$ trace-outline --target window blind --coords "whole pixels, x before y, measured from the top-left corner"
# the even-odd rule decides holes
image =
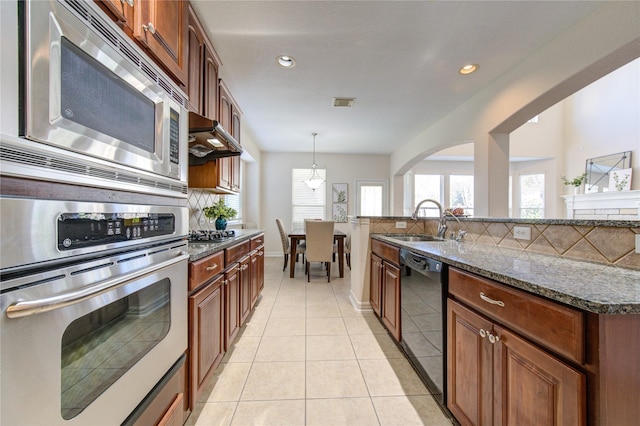
[[[313,170],[309,168],[307,169],[292,169],[292,228],[303,228],[305,219],[325,219],[326,189],[326,181],[315,191],[309,188],[303,181],[311,177]],[[326,169],[316,169],[317,174],[321,179],[326,179]]]

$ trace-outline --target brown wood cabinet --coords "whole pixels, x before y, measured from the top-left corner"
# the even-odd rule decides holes
[[[239,261],[240,289],[240,325],[243,326],[251,311],[251,275],[250,266],[251,256],[249,254]]]
[[[181,85],[186,86],[188,82],[188,55],[188,4],[186,0],[137,0],[135,7],[134,19],[133,36]]]
[[[239,270],[239,264],[235,263],[226,270],[224,275],[225,289],[225,350],[228,350],[235,339],[240,329],[240,286],[241,286]]]
[[[218,120],[218,74],[221,61],[206,34],[190,3],[188,9],[188,81],[187,90],[189,98],[189,109],[213,120]]]
[[[552,342],[558,330],[583,329],[580,312],[547,301],[450,267],[449,278],[449,297],[447,309],[447,370],[447,406],[462,425],[584,425],[586,421],[586,377],[584,373],[532,341]],[[570,348],[581,347],[575,341],[565,345]],[[511,324],[518,326],[520,334],[512,331]],[[568,354],[580,356],[579,349]],[[478,301],[469,301],[476,292]],[[558,310],[564,313],[560,316],[554,315]],[[543,329],[553,330],[548,333],[539,331]],[[500,318],[510,319],[502,324]],[[537,304],[532,311],[527,308]],[[531,333],[526,329],[529,322]]]
[[[370,304],[376,315],[381,316],[382,283],[382,259],[378,256],[372,253],[370,260]]]
[[[189,297],[189,325],[190,377],[190,408],[193,409],[209,378],[221,361],[225,352],[225,327],[224,275],[220,274]]]
[[[255,307],[255,305],[261,292],[264,287],[264,233],[251,239],[251,248],[252,248],[250,264],[251,290],[251,308]]]
[[[399,257],[399,249],[396,247],[377,240],[372,240],[371,243],[372,250],[370,284],[370,298],[372,301],[372,306],[381,319],[383,323],[394,338],[399,342],[401,338],[401,312],[400,305],[401,299]]]
[[[133,33],[134,14],[135,0],[95,0],[98,4],[125,32],[130,37],[132,37]]]

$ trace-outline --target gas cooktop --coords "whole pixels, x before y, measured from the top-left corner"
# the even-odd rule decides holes
[[[222,242],[235,237],[235,230],[219,230],[211,229],[209,230],[191,230],[189,233],[188,240],[192,242]]]

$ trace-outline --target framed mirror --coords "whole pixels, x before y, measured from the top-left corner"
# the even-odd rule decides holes
[[[586,161],[586,168],[585,193],[591,193],[604,192],[608,191],[609,185],[609,180],[611,172],[616,170],[627,169],[631,167],[631,151],[626,151],[620,153],[588,159]]]

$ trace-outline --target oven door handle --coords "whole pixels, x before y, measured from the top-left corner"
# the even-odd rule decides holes
[[[77,290],[40,299],[16,302],[7,307],[5,315],[9,318],[19,318],[60,309],[75,304],[79,303],[126,285],[127,283],[144,275],[186,260],[190,257],[187,253],[181,252],[178,257],[156,264],[144,268],[123,276],[120,275]]]

